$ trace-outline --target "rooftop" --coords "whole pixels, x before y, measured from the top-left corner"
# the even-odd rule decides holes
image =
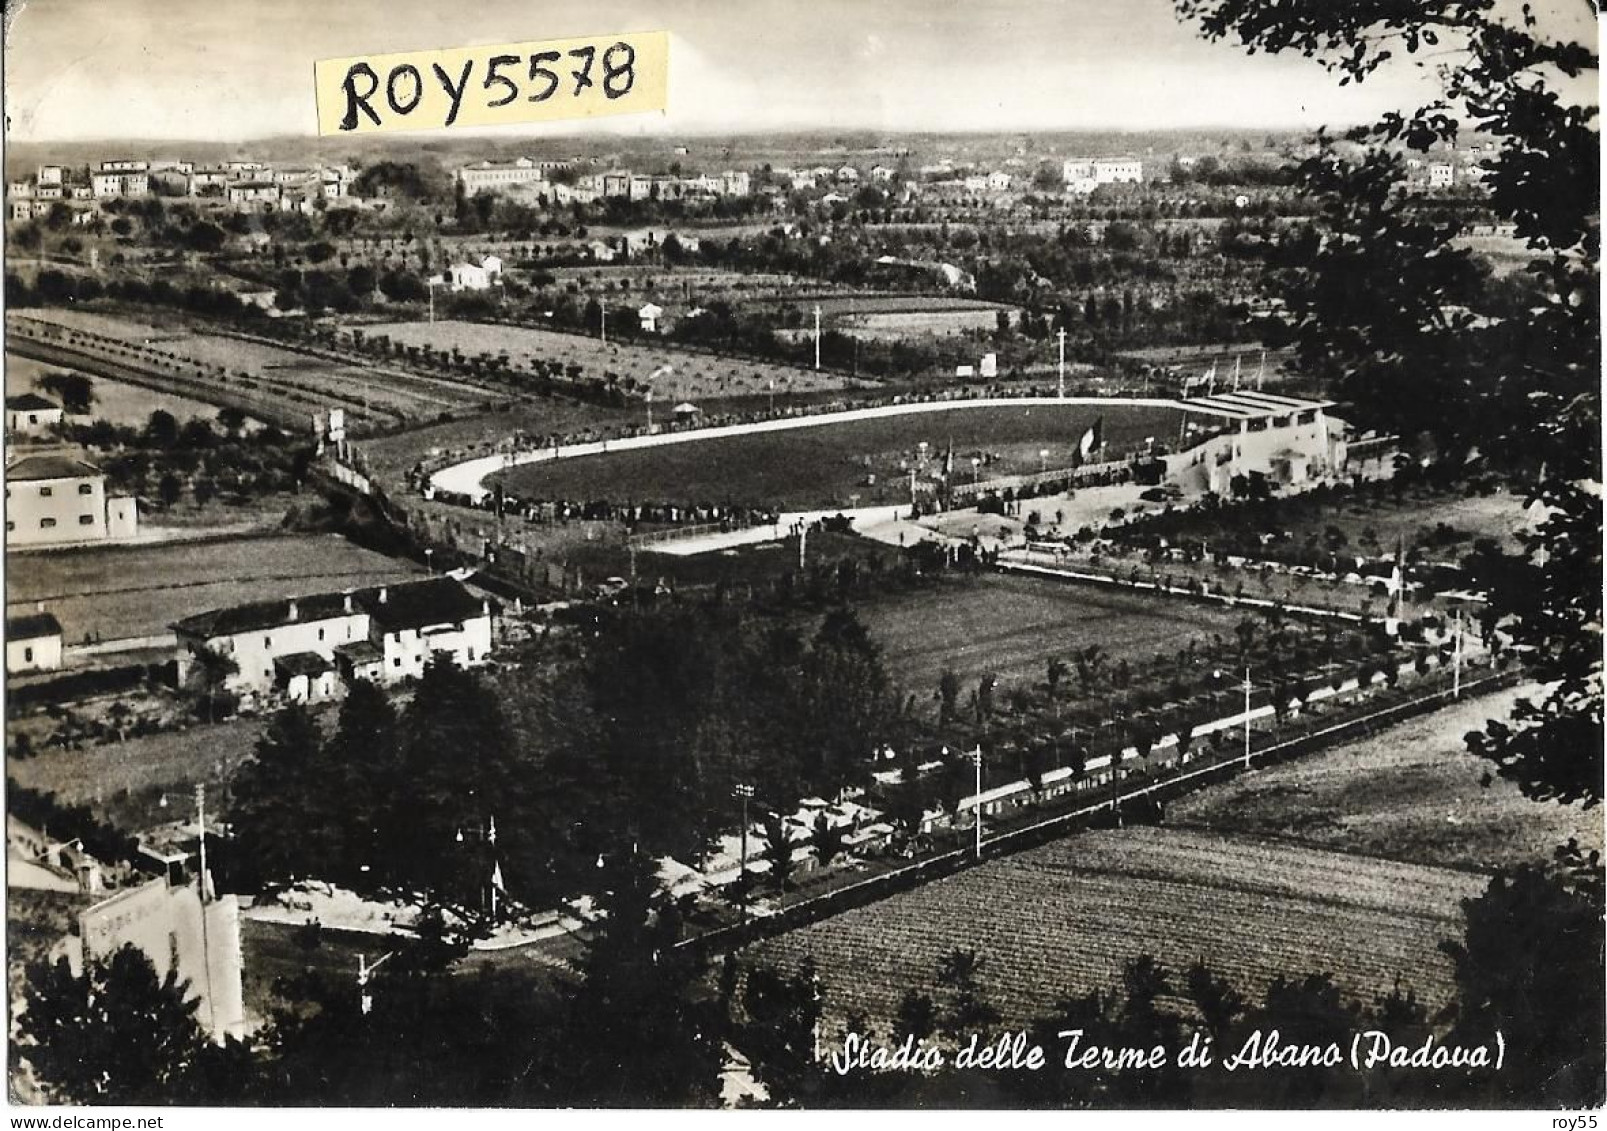
[[[8,410],[29,411],[60,409],[60,405],[36,393],[28,392],[14,396],[6,396],[5,401],[5,406]]]
[[[77,458],[55,454],[42,454],[22,458],[7,466],[5,474],[9,481],[34,481],[92,477],[102,477],[101,471],[93,465]]]
[[[480,614],[483,606],[458,580],[448,577],[433,577],[341,593],[327,593],[246,604],[200,613],[176,622],[173,627],[186,635],[209,639],[340,617],[364,612],[383,632],[448,623],[457,623]],[[348,595],[351,601],[351,614],[345,610]]]
[[[331,662],[315,652],[296,652],[277,657],[274,661],[274,666],[283,676],[292,677],[299,675],[318,676],[334,669]]]
[[[7,640],[14,641],[32,640],[61,635],[62,629],[57,617],[47,612],[7,618],[5,632]]]
[[[1237,390],[1201,397],[1186,398],[1179,402],[1183,409],[1190,412],[1199,412],[1234,419],[1264,419],[1330,407],[1331,401],[1296,398],[1249,390]]]

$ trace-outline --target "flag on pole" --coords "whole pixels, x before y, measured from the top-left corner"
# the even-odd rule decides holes
[[[506,893],[506,889],[499,861],[494,866],[491,882],[493,889]]]
[[[1078,457],[1079,463],[1086,461],[1093,452],[1103,447],[1103,416],[1097,418],[1094,424],[1084,432],[1079,442],[1078,449]]]
[[[1203,376],[1203,380],[1208,384],[1208,391],[1207,395],[1214,395],[1214,384],[1216,377],[1216,365],[1213,363]]]

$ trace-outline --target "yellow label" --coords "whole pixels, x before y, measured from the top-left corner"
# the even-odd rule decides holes
[[[663,31],[356,57],[315,62],[315,82],[320,135],[501,125],[658,111],[667,107],[668,35]]]

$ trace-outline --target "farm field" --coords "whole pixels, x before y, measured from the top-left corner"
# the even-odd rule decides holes
[[[992,476],[1040,470],[1040,450],[1049,450],[1049,467],[1068,467],[1081,434],[1102,416],[1106,442],[1112,455],[1137,447],[1146,437],[1175,433],[1178,411],[1167,408],[1098,406],[956,407],[941,410],[585,456],[515,468],[499,477],[509,491],[529,498],[636,499],[771,506],[786,510],[841,506],[905,503],[910,495],[906,468],[918,460],[918,443],[928,443],[929,470],[936,470],[951,440],[956,455],[954,474],[964,480],[972,476],[971,454],[985,452],[998,458],[981,473]]]
[[[667,410],[678,401],[766,392],[773,380],[777,396],[823,389],[839,389],[851,384],[847,379],[828,373],[743,359],[719,357],[665,343],[609,342],[574,334],[520,326],[491,325],[453,320],[381,323],[362,327],[369,338],[382,335],[405,346],[429,346],[449,353],[456,348],[467,355],[507,353],[517,369],[539,360],[581,366],[583,379],[616,374],[622,384],[645,383],[661,366],[672,365],[675,371],[654,381],[654,400]],[[610,318],[634,318],[636,309],[627,300],[610,307]]]
[[[1254,999],[1276,975],[1328,972],[1347,995],[1368,1000],[1403,980],[1433,1014],[1453,993],[1452,968],[1436,944],[1461,933],[1460,900],[1482,892],[1488,880],[1481,874],[1379,860],[1196,830],[1135,828],[1085,833],[980,866],[758,944],[747,952],[748,959],[789,968],[813,956],[825,988],[826,1031],[835,1032],[858,1011],[882,1040],[887,1037],[904,991],[934,987],[937,959],[954,948],[975,948],[983,960],[979,978],[983,996],[1003,1015],[1003,1027],[1019,1026],[1049,1011],[1056,999],[1119,985],[1123,962],[1148,953],[1178,975],[1200,959]]]
[[[217,416],[218,406],[195,399],[148,389],[100,377],[92,377],[94,399],[90,413],[82,420],[101,419],[120,426],[143,426],[152,413],[159,410],[168,412],[181,422],[196,417],[212,420]],[[8,351],[4,356],[5,391],[7,396],[38,390],[37,381],[47,374],[68,371],[66,367],[46,364]]]
[[[1112,663],[1174,653],[1190,637],[1206,637],[1215,632],[1229,637],[1243,614],[1230,609],[1006,574],[989,573],[976,579],[974,585],[886,597],[855,607],[859,617],[883,650],[883,659],[891,677],[908,691],[933,692],[944,668],[952,668],[968,685],[988,672],[998,675],[1001,686],[1042,681],[1048,659],[1095,643],[1104,649]]]
[[[24,759],[7,758],[7,774],[24,787],[55,794],[64,803],[89,805],[101,818],[126,829],[143,829],[181,815],[172,811],[173,798],[189,798],[194,784],[205,782],[216,801],[225,799],[211,787],[229,780],[240,763],[251,756],[263,726],[262,719],[245,718],[73,749],[52,749]],[[170,793],[168,809],[159,805],[162,792]]]
[[[1466,753],[1462,736],[1493,718],[1505,718],[1516,698],[1537,696],[1540,688],[1530,685],[1475,699],[1402,724],[1373,737],[1232,780],[1175,802],[1168,809],[1168,824],[1283,839],[1313,846],[1452,867],[1486,869],[1546,861],[1555,847],[1576,836],[1587,850],[1604,847],[1600,813],[1526,800],[1512,783],[1496,779],[1487,787],[1479,784],[1489,764]]]
[[[306,420],[318,409],[344,406],[352,420],[383,424],[437,417],[440,413],[484,404],[490,394],[468,386],[376,367],[344,364],[273,345],[194,329],[174,315],[116,315],[81,310],[31,309],[17,318],[110,339],[136,352],[107,359],[147,369],[163,361],[181,366],[175,371],[186,387],[221,384],[220,392],[257,404],[280,420]],[[94,342],[77,346],[95,351]]]
[[[417,575],[418,567],[357,546],[335,535],[275,535],[202,542],[126,546],[8,555],[6,606],[8,615],[31,612],[40,602],[62,622],[65,644],[79,644],[87,637],[106,640],[168,634],[171,622],[190,614],[237,603],[370,585]]]

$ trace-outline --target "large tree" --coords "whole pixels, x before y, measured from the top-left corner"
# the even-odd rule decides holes
[[[1543,703],[1521,703],[1510,723],[1494,723],[1469,744],[1533,798],[1596,803],[1602,783],[1600,347],[1599,288],[1599,138],[1596,99],[1595,3],[1520,5],[1492,0],[1176,0],[1178,10],[1209,38],[1238,41],[1252,52],[1297,52],[1321,62],[1346,83],[1363,81],[1383,66],[1437,68],[1439,97],[1350,132],[1343,141],[1319,135],[1319,151],[1299,168],[1300,182],[1319,204],[1313,229],[1286,244],[1276,276],[1290,338],[1309,367],[1336,380],[1360,421],[1403,432],[1429,431],[1452,459],[1476,455],[1498,464],[1547,515],[1514,554],[1492,549],[1478,560],[1496,614],[1514,641],[1528,647],[1532,672],[1549,686]],[[1454,242],[1465,228],[1456,211],[1409,189],[1402,153],[1467,142],[1469,134],[1491,143],[1481,161],[1486,208],[1513,229],[1533,257],[1516,285],[1489,286],[1480,264]]]
[[[48,1095],[58,1102],[82,1104],[148,1104],[173,1102],[186,1088],[185,1080],[202,1056],[207,1041],[195,1018],[198,1002],[172,973],[160,978],[145,953],[126,945],[103,961],[92,961],[76,975],[65,960],[35,966],[29,972],[23,1007],[16,1020],[15,1053],[29,1064]]]

